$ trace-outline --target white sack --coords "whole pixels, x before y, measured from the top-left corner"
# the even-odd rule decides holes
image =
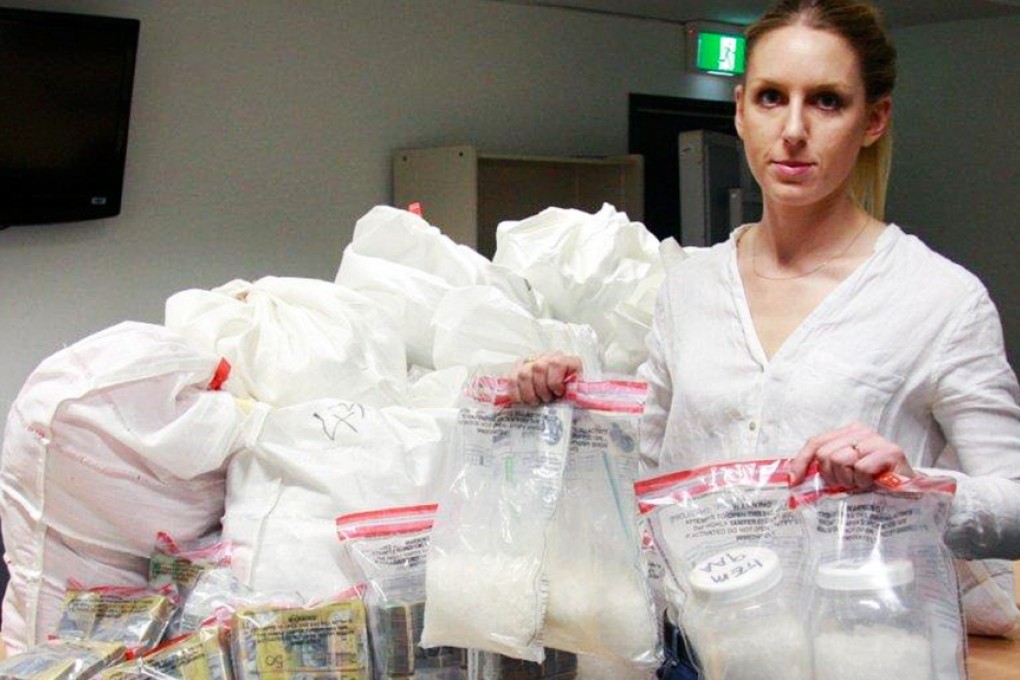
[[[630,222],[625,213],[618,212],[608,203],[596,214],[571,209],[549,208],[526,220],[502,222],[497,229],[497,248],[493,261],[526,278],[547,306],[552,317],[564,321],[592,326],[598,335],[604,357],[606,371],[633,374],[647,355],[644,340],[650,326],[656,296],[664,275],[658,240],[640,223]]]
[[[450,459],[448,444],[457,410],[416,410],[403,407],[374,408],[347,401],[324,399],[278,409],[258,408],[265,422],[246,448],[235,455],[229,465],[223,536],[233,545],[232,568],[237,579],[259,591],[296,590],[305,598],[328,598],[353,584],[341,571],[341,549],[334,522],[339,515],[388,507],[435,503],[449,485],[458,464]]]
[[[556,350],[581,357],[585,367],[585,374],[590,377],[600,374],[602,363],[599,356],[598,338],[590,326],[568,323],[551,319],[538,318],[510,300],[498,290],[489,286],[475,286],[452,290],[444,295],[432,319],[434,331],[433,362],[438,370],[460,365],[470,367],[511,363],[531,354]]]
[[[406,344],[409,363],[432,369],[432,339],[431,318],[443,295],[451,289],[475,285],[491,285],[500,289],[510,299],[533,313],[539,312],[539,305],[525,280],[502,268],[495,266],[484,257],[468,247],[457,244],[419,216],[387,206],[376,206],[356,223],[352,242],[345,249],[336,277],[337,283],[358,291],[373,299],[396,323]]]
[[[238,279],[212,290],[187,290],[171,296],[166,302],[166,325],[183,333],[199,347],[225,357],[233,367],[232,377],[225,386],[231,393],[275,406],[284,406],[324,397],[341,398],[377,406],[402,403],[406,386],[406,359],[404,346],[392,321],[378,310],[378,303],[356,292],[327,281],[301,278],[265,277],[252,283]]]
[[[9,412],[0,462],[0,514],[10,580],[3,607],[3,637],[10,652],[38,643],[54,628],[68,577],[90,584],[144,585],[150,556],[157,531],[166,531],[182,542],[196,539],[217,528],[223,511],[225,462],[241,439],[244,417],[230,394],[208,390],[221,361],[217,356],[197,351],[185,338],[161,326],[126,322],[85,338],[44,360],[27,379]]]
[[[466,366],[454,366],[440,370],[425,369],[414,365],[409,371],[408,406],[415,408],[457,408],[460,402],[462,390],[469,373]]]

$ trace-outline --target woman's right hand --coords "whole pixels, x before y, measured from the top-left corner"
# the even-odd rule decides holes
[[[565,395],[567,383],[581,374],[582,362],[579,357],[556,352],[550,352],[531,356],[515,364],[511,385],[511,396],[514,401],[531,405],[537,405],[550,402]]]

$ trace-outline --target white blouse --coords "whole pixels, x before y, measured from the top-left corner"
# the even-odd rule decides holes
[[[926,247],[920,240],[889,224],[876,243],[875,252],[820,303],[769,360],[758,340],[738,270],[736,242],[741,233],[680,263],[669,272],[659,295],[653,326],[648,340],[650,355],[640,374],[652,385],[643,430],[643,461],[647,470],[689,469],[713,461],[793,456],[811,437],[859,420],[902,447],[914,467],[954,469],[959,486],[945,540],[957,556],[1020,558],[1020,390],[1004,351],[1000,318],[986,290],[975,276]]]

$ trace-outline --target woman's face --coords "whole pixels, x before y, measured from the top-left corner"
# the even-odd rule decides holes
[[[736,123],[752,171],[768,201],[791,206],[807,206],[841,198],[848,190],[852,171],[860,149],[877,141],[887,125],[891,105],[888,98],[869,106],[857,55],[845,40],[835,33],[794,25],[775,30],[761,37],[755,47],[743,84],[736,91],[737,108]]]

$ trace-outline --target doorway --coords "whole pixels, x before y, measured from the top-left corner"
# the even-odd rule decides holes
[[[680,160],[677,140],[680,132],[692,130],[707,130],[736,136],[734,120],[736,108],[733,101],[715,101],[630,93],[628,119],[628,153],[643,155],[644,159],[644,225],[661,240],[672,237],[680,241]]]

